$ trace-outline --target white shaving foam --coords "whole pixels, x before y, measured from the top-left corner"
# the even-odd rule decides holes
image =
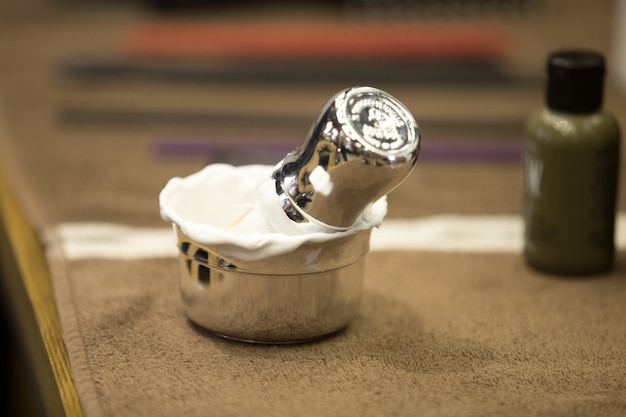
[[[316,191],[326,196],[327,196],[332,192],[333,186],[330,176],[322,166],[318,166],[314,168],[309,177],[311,183]]]
[[[247,261],[253,261],[290,252],[304,243],[321,243],[380,226],[387,212],[387,199],[383,197],[367,207],[352,227],[344,231],[331,231],[312,222],[297,223],[289,219],[283,211],[271,176],[275,167],[270,165],[256,165],[234,166],[226,164],[210,164],[200,171],[183,178],[177,177],[170,179],[159,195],[160,211],[163,219],[179,226],[184,235],[197,243],[216,248],[224,255]]]

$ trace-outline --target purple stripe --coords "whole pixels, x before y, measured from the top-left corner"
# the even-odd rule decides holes
[[[246,155],[250,158],[257,154],[262,155],[264,160],[270,157],[275,157],[276,163],[289,152],[302,143],[302,140],[293,138],[271,139],[260,137],[167,137],[156,140],[152,150],[157,157],[169,159],[174,158],[208,159],[238,155]],[[464,140],[452,139],[436,139],[423,142],[419,161],[452,161],[517,162],[521,161],[522,141],[510,139],[468,139]]]

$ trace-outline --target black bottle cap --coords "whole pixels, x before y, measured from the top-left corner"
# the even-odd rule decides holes
[[[547,66],[548,79],[546,91],[546,98],[548,107],[553,110],[579,114],[592,113],[598,110],[602,106],[605,69],[605,61],[602,55],[594,51],[578,50],[565,50],[553,53],[549,56]]]

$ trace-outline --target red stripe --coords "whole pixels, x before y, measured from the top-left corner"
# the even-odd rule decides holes
[[[234,23],[199,24],[164,23],[160,24],[144,24],[131,28],[124,40],[122,47],[125,54],[136,57],[173,58],[262,59],[377,59],[409,60],[414,59],[501,58],[508,54],[510,43],[510,34],[501,26],[444,24],[414,25],[331,24],[256,24]]]

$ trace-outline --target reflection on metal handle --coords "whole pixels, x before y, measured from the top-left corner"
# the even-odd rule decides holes
[[[352,226],[367,206],[396,188],[412,171],[418,158],[420,147],[420,133],[416,122],[408,109],[396,99],[383,91],[369,87],[355,87],[341,91],[326,104],[312,127],[306,142],[288,154],[272,175],[276,182],[276,191],[289,218],[296,222],[311,221],[333,229],[342,230]]]

